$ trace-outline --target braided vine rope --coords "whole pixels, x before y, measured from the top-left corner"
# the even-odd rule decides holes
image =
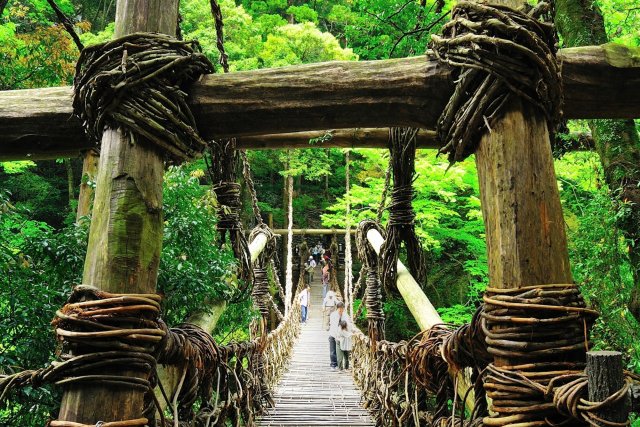
[[[384,238],[384,232],[377,222],[370,220],[365,220],[360,222],[356,230],[356,243],[358,256],[362,261],[362,266],[360,274],[364,278],[366,286],[364,300],[362,305],[366,307],[366,315],[368,323],[368,336],[371,341],[372,348],[375,348],[376,343],[385,338],[385,317],[383,308],[382,293],[382,288],[378,274],[378,259],[377,255],[367,240],[367,234],[369,230],[374,229],[378,231]]]
[[[562,91],[560,73],[555,57],[557,40],[554,25],[537,20],[541,15],[550,11],[550,4],[542,3],[528,13],[502,6],[461,1],[452,9],[452,20],[443,26],[443,36],[432,35],[431,49],[438,60],[460,70],[455,90],[438,121],[437,133],[442,145],[439,153],[446,153],[451,163],[463,160],[474,152],[484,131],[491,131],[490,125],[503,113],[503,108],[514,95],[538,107],[548,119],[550,132],[554,130],[561,117]]]
[[[25,371],[10,375],[0,375],[0,402],[5,400],[11,390],[28,386],[36,388],[44,384],[53,384],[63,387],[78,384],[88,384],[137,390],[146,394],[140,419],[122,421],[121,426],[137,426],[154,418],[156,403],[153,393],[156,363],[155,354],[162,345],[165,332],[159,324],[160,296],[153,294],[116,294],[105,292],[91,286],[81,285],[75,287],[64,307],[57,311],[53,324],[60,344],[58,361],[42,369]],[[51,425],[61,427],[77,424],[66,421],[53,421]],[[136,371],[137,376],[129,376],[126,372]],[[104,425],[118,425],[113,423]]]
[[[217,200],[216,211],[218,219],[216,226],[221,236],[221,244],[228,240],[238,263],[238,274],[244,285],[239,290],[240,295],[253,283],[253,274],[247,238],[244,233],[240,215],[242,206],[241,197],[241,186],[236,182],[239,165],[235,138],[213,141],[209,146],[209,152],[211,156],[211,163],[207,164],[213,184],[213,189]]]
[[[412,206],[414,195],[413,182],[415,174],[415,158],[417,129],[407,128],[390,128],[390,135],[389,139],[392,170],[394,184],[391,195],[391,201],[388,207],[389,215],[386,237],[380,249],[381,262],[379,264],[379,273],[383,287],[388,294],[395,291],[396,287],[397,265],[400,245],[404,242],[408,255],[407,259],[410,271],[418,283],[422,283],[426,277],[426,266],[422,247],[415,233],[415,213]]]
[[[274,256],[276,252],[276,237],[267,225],[263,223],[254,228],[250,234],[249,241],[252,243],[259,234],[267,234],[267,242],[265,247],[256,261],[253,268],[254,278],[254,285],[252,291],[252,300],[264,319],[268,318],[273,302],[269,287],[268,274],[268,270],[270,267]]]
[[[76,67],[74,82],[75,93],[73,102],[74,112],[80,119],[90,139],[98,143],[106,126],[126,129],[133,138],[155,146],[172,162],[179,163],[195,158],[203,152],[207,144],[197,133],[195,120],[187,103],[186,88],[203,74],[213,72],[213,66],[201,51],[197,41],[180,41],[163,34],[136,33],[111,41],[86,48],[82,51]]]

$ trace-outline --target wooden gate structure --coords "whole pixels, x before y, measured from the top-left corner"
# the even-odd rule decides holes
[[[454,89],[454,70],[429,56],[380,61],[334,62],[206,76],[192,86],[188,100],[203,138],[238,137],[238,147],[279,148],[296,144],[274,135],[311,130],[408,126],[423,128],[424,145],[429,147],[431,132]],[[521,98],[511,97],[501,117],[483,137],[475,154],[487,240],[490,285],[495,288],[509,289],[533,285],[572,283],[564,224],[551,153],[550,132],[543,114]],[[83,281],[111,294],[155,294],[162,238],[162,192],[163,158],[155,148],[135,142],[121,129],[106,129],[102,140],[94,208]],[[559,50],[558,57],[564,89],[564,114],[566,118],[640,118],[640,50],[608,45]],[[72,88],[62,87],[0,92],[0,159],[34,159],[66,156],[91,147],[71,106]],[[99,420],[110,422],[141,419],[143,392],[135,388],[116,389],[99,383],[77,383],[66,387],[56,427],[95,425]],[[117,0],[116,37],[143,31],[175,34],[179,0]],[[507,357],[495,357],[495,366],[509,366],[513,362]],[[518,0],[491,1],[516,8],[524,3]],[[142,374],[133,368],[127,375],[138,378]],[[425,309],[414,302],[413,312]],[[382,145],[370,140],[362,145]]]

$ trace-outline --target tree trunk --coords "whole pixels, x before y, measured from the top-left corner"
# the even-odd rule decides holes
[[[506,289],[534,285],[572,283],[562,211],[554,168],[547,122],[541,111],[520,98],[513,97],[504,107],[502,117],[493,124],[491,132],[485,133],[475,154],[479,183],[482,209],[485,226],[489,269],[489,282],[491,287]],[[518,365],[520,360],[494,356],[494,364],[499,367]],[[525,3],[521,0],[492,1],[515,8]],[[540,419],[538,414],[532,414],[531,422],[536,423]],[[497,425],[506,422],[497,418],[493,423]],[[531,405],[537,404],[533,398]]]
[[[74,184],[74,177],[72,163],[70,158],[63,159],[65,167],[67,176],[68,194],[69,205],[72,210],[76,201],[75,197]]]
[[[94,191],[93,187],[97,177],[97,171],[99,158],[99,154],[94,150],[89,150],[84,155],[82,175],[78,200],[78,204],[76,217],[76,221],[78,221],[83,217],[89,215],[91,212],[91,205],[93,201]]]
[[[105,129],[102,141],[94,209],[82,282],[112,293],[155,293],[162,239],[163,224],[162,217],[162,178],[164,167],[161,155],[154,149],[140,143],[134,143],[125,132],[115,129]],[[63,420],[94,425],[99,421],[109,422],[141,418],[144,392],[131,389],[119,389],[98,384],[79,383],[66,388],[62,400],[59,418]],[[158,32],[174,34],[177,20],[178,0],[119,0],[117,5],[115,37],[135,32]],[[124,375],[141,376],[141,372],[129,371]]]
[[[629,255],[634,284],[628,306],[633,316],[640,322],[640,139],[633,120],[588,120],[596,149],[604,170],[605,180],[610,190],[613,202],[617,209],[624,209],[625,213],[618,221],[618,226],[628,241]],[[594,44],[603,44],[608,42],[602,15],[596,4],[587,0],[557,0],[556,5],[556,20],[558,30],[568,48]]]

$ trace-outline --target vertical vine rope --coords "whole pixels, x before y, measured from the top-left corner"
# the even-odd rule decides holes
[[[285,289],[285,317],[290,310],[292,301],[291,300],[292,295],[293,277],[292,268],[293,270],[293,247],[292,243],[293,237],[293,209],[292,205],[293,185],[293,177],[287,174],[288,207],[288,221],[287,244],[286,276]]]
[[[348,308],[349,315],[353,317],[353,288],[352,267],[351,244],[351,238],[350,231],[351,227],[350,220],[350,153],[347,149],[345,156],[345,198],[346,202],[345,239],[345,290],[346,304]]]

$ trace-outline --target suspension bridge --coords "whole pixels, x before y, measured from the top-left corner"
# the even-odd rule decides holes
[[[0,401],[17,388],[52,383],[62,388],[60,411],[49,427],[82,427],[299,425],[486,426],[627,425],[639,378],[623,371],[621,354],[589,351],[588,334],[597,314],[587,307],[573,280],[549,139],[563,112],[565,118],[639,118],[640,69],[637,49],[594,46],[556,51],[554,27],[544,20],[554,7],[543,2],[532,8],[523,1],[459,2],[426,56],[385,61],[336,62],[218,75],[195,43],[176,39],[179,0],[118,0],[114,40],[82,50],[74,87],[0,92],[0,159],[50,158],[100,144],[95,200],[83,277],[54,321],[61,351],[55,364],[0,376]],[[254,189],[250,190],[256,227],[247,239],[240,219],[241,201],[240,168],[249,187],[253,185],[241,148],[276,148],[277,134],[289,134],[278,147],[307,145],[309,135],[291,132],[393,126],[361,144],[355,131],[341,131],[332,146],[373,146],[390,148],[389,194],[381,197],[390,214],[386,229],[378,219],[360,224],[356,232],[358,254],[364,266],[354,286],[348,260],[345,286],[338,286],[334,266],[332,287],[341,294],[351,313],[354,297],[363,295],[367,328],[355,336],[352,375],[328,371],[326,334],[321,330],[317,283],[313,285],[311,321],[302,327],[295,295],[301,283],[292,276],[292,256],[293,210],[289,208],[285,285],[272,294],[268,278],[278,279],[273,257],[277,247],[274,234],[263,222]],[[218,230],[237,258],[238,294],[250,292],[260,314],[247,341],[219,344],[210,335],[217,318],[212,308],[193,314],[187,323],[169,328],[161,319],[161,297],[155,292],[163,232],[162,185],[164,166],[192,160],[206,152],[217,205]],[[475,153],[486,236],[490,285],[472,322],[461,326],[444,325],[421,287],[425,275],[424,255],[414,231],[413,184],[415,148],[433,146],[435,140],[453,163]],[[386,341],[383,292],[400,294],[423,332],[400,343]],[[213,0],[223,67],[227,69],[219,7]],[[407,269],[399,260],[400,247],[406,248]],[[345,247],[350,244],[351,228],[347,220]],[[271,315],[280,320],[269,328]]]

